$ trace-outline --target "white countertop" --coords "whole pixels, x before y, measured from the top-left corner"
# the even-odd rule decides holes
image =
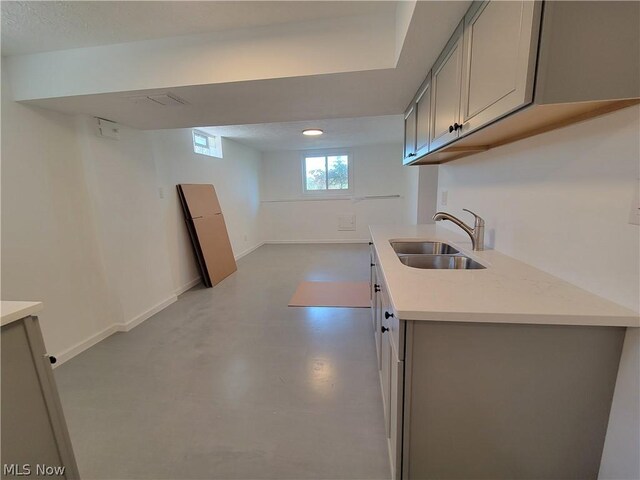
[[[20,319],[35,314],[43,309],[43,302],[13,301],[1,301],[0,304],[1,326],[3,326]]]
[[[398,318],[405,320],[510,323],[640,327],[639,314],[517,260],[493,250],[473,252],[470,239],[437,225],[387,225],[369,227],[378,256],[378,264],[383,274],[391,302]],[[432,270],[407,267],[400,262],[389,241],[403,239],[442,241],[455,246],[459,251],[484,265],[487,269],[471,270]]]

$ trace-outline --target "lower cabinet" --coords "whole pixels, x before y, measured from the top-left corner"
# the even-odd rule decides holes
[[[381,385],[385,427],[387,437],[392,479],[400,479],[402,472],[402,438],[403,424],[402,420],[404,391],[403,387],[404,375],[404,362],[399,359],[398,336],[393,333],[404,332],[404,328],[398,328],[401,323],[395,318],[382,274],[378,271],[376,275],[377,286],[375,294],[375,304],[374,313],[377,329],[375,336]]]
[[[406,321],[398,319],[390,299],[382,270],[377,266],[374,296],[377,358],[379,370],[392,479],[489,478],[499,480],[577,478],[590,479],[597,478],[626,328],[612,327],[433,321]]]
[[[50,363],[50,358],[46,352],[37,317],[27,316],[2,326],[1,335],[2,378],[1,383],[1,421],[2,425],[1,444],[1,453],[3,465],[2,478],[18,478],[22,476],[28,476],[32,478],[43,478],[50,477],[72,479],[80,478]]]

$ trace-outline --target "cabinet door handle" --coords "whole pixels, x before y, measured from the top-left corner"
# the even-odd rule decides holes
[[[49,355],[45,354],[44,357],[49,359],[50,363],[53,364],[57,363],[57,358],[55,356],[51,355]]]
[[[416,153],[410,153],[406,156],[408,157],[412,157],[416,156]]]
[[[460,130],[462,129],[462,124],[454,123],[453,127],[455,131]]]
[[[388,328],[384,326],[381,327],[381,332],[384,333],[390,330],[388,329],[390,328]]]
[[[371,245],[369,246],[373,245],[373,242],[369,241],[371,242],[368,242],[368,245]]]
[[[385,311],[385,319],[388,319],[395,316],[394,315],[393,313],[388,313],[390,312]]]
[[[380,290],[380,285],[374,284],[374,290],[375,292],[379,292]]]
[[[371,263],[370,266],[373,267],[375,266],[375,263]]]
[[[448,129],[449,133],[452,133],[454,130],[454,126],[452,125],[450,125]]]

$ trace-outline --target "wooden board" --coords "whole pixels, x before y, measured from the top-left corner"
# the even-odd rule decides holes
[[[194,255],[203,283],[206,287],[211,287],[212,285],[207,272],[206,267],[200,246],[197,237],[193,223],[191,219],[187,203],[183,193],[181,185],[177,185],[177,190],[185,219],[185,223],[192,244]]]
[[[192,220],[205,265],[211,285],[215,285],[237,270],[237,267],[228,235],[223,214],[219,214],[205,217],[197,218]]]
[[[300,306],[343,307],[366,308],[370,308],[370,285],[366,282],[301,282],[295,292],[288,305],[289,307]]]
[[[220,205],[213,185],[207,184],[181,184],[179,186],[185,201],[188,207],[190,218],[195,218],[213,215],[222,213]]]
[[[182,206],[187,228],[190,235],[195,256],[205,286],[212,287],[238,269],[236,264],[219,202],[213,185],[205,184],[179,184],[177,188],[180,201]]]

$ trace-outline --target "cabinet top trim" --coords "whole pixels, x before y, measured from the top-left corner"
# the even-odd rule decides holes
[[[0,304],[1,322],[1,326],[3,326],[25,317],[35,314],[43,309],[43,302],[15,301],[1,301]]]

